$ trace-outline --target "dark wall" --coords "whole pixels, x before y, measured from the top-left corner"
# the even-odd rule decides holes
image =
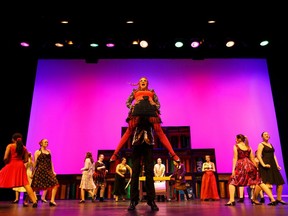
[[[0,169],[4,166],[3,158],[6,147],[11,141],[12,133],[19,132],[23,134],[24,143],[26,143],[26,135],[28,131],[28,127],[30,111],[32,100],[34,81],[36,70],[37,59],[31,54],[7,52],[1,60],[1,68],[2,66],[0,83],[1,97],[1,114],[0,127]],[[0,189],[0,200],[15,200],[15,193],[10,189]]]
[[[269,58],[268,61],[269,74],[270,76],[272,91],[278,126],[282,151],[286,174],[287,176],[288,166],[288,132],[287,134],[288,128],[288,87],[284,71],[287,71],[287,59],[283,56],[277,55],[273,55],[273,57]],[[263,98],[263,108],[265,108],[265,98]],[[270,136],[274,136],[271,133]],[[288,176],[286,182],[286,184],[288,180]],[[262,87],[265,88],[265,86]],[[281,168],[284,169],[284,167]]]
[[[15,53],[11,52],[7,52],[1,60],[2,72],[0,81],[1,97],[1,110],[0,133],[0,168],[4,167],[3,158],[5,150],[7,144],[10,143],[12,134],[16,132],[21,132],[24,136],[24,143],[26,140],[26,136],[28,129],[29,118],[32,99],[34,82],[37,65],[37,57],[32,53],[26,53],[19,52]],[[268,59],[268,65],[271,82],[273,96],[274,100],[282,150],[286,172],[288,174],[288,132],[288,120],[287,115],[288,105],[287,101],[288,95],[288,86],[285,80],[286,75],[283,71],[287,71],[287,64],[284,57],[271,53],[271,55]],[[0,200],[14,200],[14,192],[10,189],[0,189]],[[265,98],[263,98],[263,110],[265,107]]]

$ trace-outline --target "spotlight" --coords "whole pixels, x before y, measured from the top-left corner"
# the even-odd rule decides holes
[[[30,46],[29,43],[25,42],[21,42],[20,45],[23,47],[29,47]]]
[[[193,41],[191,44],[192,49],[193,48],[196,48],[200,46],[200,42],[198,41]]]
[[[143,48],[147,48],[148,46],[148,42],[144,40],[140,41],[140,46]]]
[[[179,48],[183,47],[183,42],[178,41],[178,42],[175,43],[175,47]]]
[[[106,46],[106,47],[111,48],[115,46],[115,44],[110,42],[111,43],[107,43]]]
[[[261,46],[265,46],[269,44],[269,41],[265,40],[261,42],[260,45]]]
[[[231,40],[227,42],[226,43],[226,47],[233,47],[235,44],[235,42]]]
[[[97,43],[92,43],[91,42],[90,47],[98,47],[100,45]]]

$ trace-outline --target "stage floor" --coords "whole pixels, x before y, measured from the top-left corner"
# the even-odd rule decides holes
[[[79,200],[57,200],[57,207],[50,207],[48,203],[38,203],[38,208],[32,208],[32,203],[27,207],[23,207],[21,200],[18,204],[12,204],[11,201],[0,201],[0,215],[3,216],[26,215],[33,216],[76,216],[83,215],[87,216],[91,215],[112,216],[128,216],[132,215],[139,216],[151,215],[164,216],[182,216],[187,215],[216,216],[220,215],[231,216],[271,215],[284,216],[288,216],[288,205],[267,206],[270,199],[266,198],[266,203],[260,206],[252,205],[247,197],[243,203],[237,203],[236,206],[223,206],[229,200],[223,199],[216,201],[201,201],[198,199],[187,201],[156,202],[160,211],[152,212],[149,206],[143,201],[138,204],[135,211],[128,211],[127,209],[129,205],[129,200],[116,202],[113,200],[105,200],[105,202],[101,202],[97,201],[93,203],[89,200],[82,204],[79,204]],[[287,198],[283,200],[287,202]]]

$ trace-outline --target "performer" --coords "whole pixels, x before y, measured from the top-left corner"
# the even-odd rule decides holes
[[[40,145],[40,149],[36,150],[34,154],[35,162],[35,169],[34,174],[32,180],[31,187],[36,191],[44,190],[43,191],[41,198],[41,202],[43,203],[47,203],[46,196],[49,188],[50,189],[52,190],[51,197],[49,204],[50,207],[58,206],[57,205],[55,201],[55,197],[59,186],[59,183],[57,179],[56,174],[52,160],[52,155],[51,150],[48,149],[48,139],[45,138],[40,140],[39,145]]]
[[[259,142],[257,153],[257,157],[259,161],[259,170],[262,180],[272,192],[272,185],[276,185],[277,198],[276,200],[277,204],[287,205],[287,204],[282,198],[283,186],[285,182],[280,172],[281,168],[278,163],[278,162],[277,158],[275,154],[275,150],[273,146],[269,141],[270,137],[269,133],[265,131],[261,134],[262,140],[261,144]]]
[[[86,155],[84,161],[84,166],[85,167],[81,168],[82,174],[81,180],[79,188],[81,188],[81,201],[80,199],[79,203],[85,203],[85,192],[88,192],[91,196],[92,202],[94,202],[94,192],[96,187],[94,182],[93,179],[94,165],[94,161],[93,156],[91,152],[86,152]]]
[[[206,201],[207,201],[210,199],[215,200],[219,200],[220,198],[218,192],[217,183],[215,175],[215,171],[216,171],[214,162],[211,161],[210,155],[206,155],[205,158],[206,162],[203,163],[202,168],[203,176],[202,174],[201,191],[200,199]]]
[[[174,186],[176,190],[176,200],[179,201],[178,196],[179,198],[179,192],[181,189],[184,193],[186,197],[186,200],[191,200],[191,198],[189,196],[188,191],[186,185],[186,178],[185,180],[186,170],[185,165],[179,161],[173,161],[175,168],[174,172],[170,175],[170,178],[174,178],[175,180],[175,184]]]
[[[162,159],[161,158],[157,158],[157,162],[154,166],[154,176],[157,177],[164,177],[165,175],[165,166],[162,162]],[[163,201],[165,201],[165,196],[163,195],[158,195],[157,197],[157,201],[160,201],[160,199]],[[154,183],[160,182],[162,181],[158,181]]]
[[[236,187],[242,186],[246,186],[255,185],[255,188],[253,196],[251,200],[252,204],[257,205],[261,205],[257,198],[261,189],[268,195],[271,201],[268,205],[273,206],[277,205],[277,203],[268,187],[263,183],[261,178],[259,177],[259,173],[257,169],[257,165],[255,159],[252,149],[249,144],[247,137],[242,134],[238,134],[236,137],[236,143],[233,147],[233,161],[232,174],[229,180],[229,201],[224,206],[235,206],[236,204],[234,199],[235,197],[235,193]]]
[[[22,139],[22,134],[18,133],[12,134],[12,143],[8,144],[5,151],[4,157],[4,161],[6,164],[0,171],[0,188],[12,188],[19,187],[23,186],[25,189],[30,199],[33,203],[32,207],[37,209],[37,199],[32,189],[28,180],[27,174],[27,170],[24,163],[28,162],[28,153],[27,149],[24,145]],[[25,203],[22,205],[25,207],[29,206]]]
[[[146,77],[142,77],[137,84],[138,88],[133,90],[126,102],[126,106],[130,109],[127,120],[125,121],[129,124],[126,131],[122,137],[111,158],[110,161],[116,161],[119,152],[133,133],[137,127],[137,126],[141,125],[144,120],[150,123],[152,128],[156,134],[159,138],[161,142],[168,151],[172,159],[176,161],[180,161],[179,157],[175,153],[168,139],[164,133],[162,129],[160,124],[162,123],[160,116],[160,103],[156,94],[153,89],[148,89],[148,81]],[[154,145],[152,130],[148,129],[150,130],[145,130],[144,139],[149,139],[148,142],[152,142]]]
[[[114,189],[113,194],[116,202],[118,202],[120,196],[121,198],[122,196],[122,200],[125,200],[126,192],[126,186],[125,175],[128,171],[130,175],[130,180],[132,176],[132,171],[131,167],[127,164],[127,159],[124,157],[121,158],[121,163],[119,163],[116,167],[116,172],[115,176]],[[127,185],[129,184],[128,182]]]
[[[154,172],[153,150],[153,146],[147,136],[148,131],[151,132],[151,128],[152,126],[149,121],[140,123],[142,127],[138,126],[135,131],[134,136],[132,143],[132,177],[131,182],[130,193],[131,201],[128,210],[131,211],[135,210],[135,208],[139,201],[139,178],[142,173],[142,167],[144,167],[144,171],[146,179],[145,185],[147,198],[147,203],[151,208],[152,211],[158,211],[159,209],[154,200],[155,198]]]
[[[32,177],[34,167],[34,163],[32,154],[30,151],[28,154],[28,161],[24,164],[26,168],[28,180],[30,185],[31,185],[32,179],[33,175]],[[26,190],[23,186],[21,187],[16,187],[12,189],[15,191],[15,200],[11,203],[15,204],[19,203],[19,199],[21,191],[22,192],[24,192],[24,200],[23,205],[28,205],[29,197],[26,192]],[[34,192],[35,195],[37,199],[37,196],[35,192]]]
[[[165,166],[162,162],[162,159],[161,158],[157,158],[157,162],[154,166],[154,176],[157,177],[164,177],[165,175]]]
[[[98,160],[95,164],[95,170],[93,176],[96,187],[94,191],[94,196],[96,200],[97,197],[98,191],[100,188],[100,196],[99,200],[100,202],[104,202],[104,196],[106,185],[106,175],[108,171],[104,162],[104,155],[102,154],[100,154],[98,158]]]
[[[250,193],[249,194],[251,199],[253,199],[254,198],[253,196],[255,188],[255,185],[251,185],[249,189],[250,189]],[[260,201],[260,203],[265,203],[265,200],[264,195],[262,189],[259,193]],[[255,159],[254,159],[256,164],[259,170],[259,163],[260,163],[258,158],[256,157],[257,153],[257,151],[256,149],[254,156],[255,154]],[[244,192],[243,190],[243,194],[244,196]],[[263,182],[263,179],[262,180]],[[256,196],[255,198],[256,199]],[[258,200],[258,197],[257,198]],[[276,201],[277,203],[277,200]]]

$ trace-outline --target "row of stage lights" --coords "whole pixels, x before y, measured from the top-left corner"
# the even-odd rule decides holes
[[[148,41],[144,40],[138,41],[140,40],[136,40],[132,42],[133,47],[134,46],[139,46],[142,48],[148,48],[149,46],[149,45]],[[59,47],[73,46],[75,42],[71,41],[65,41],[64,43],[62,42],[58,42],[54,44],[55,47]],[[202,40],[194,40],[188,45],[191,46],[193,48],[197,48],[203,45],[204,41]],[[180,48],[184,47],[184,42],[180,41],[176,41],[174,44],[174,45],[176,48]],[[230,40],[226,42],[225,46],[228,47],[233,47],[236,43],[235,41],[231,40]],[[259,42],[259,46],[267,46],[269,43],[270,42],[266,40],[262,40],[264,41]],[[108,48],[112,48],[116,46],[116,44],[111,42],[107,43],[104,45]],[[24,42],[24,41],[19,44],[23,47],[29,47],[30,45],[30,43],[28,42]],[[89,46],[93,48],[96,48],[100,46],[100,44],[98,43],[90,43]]]
[[[197,38],[193,38],[195,39],[190,38],[188,42],[184,40],[179,40],[172,43],[168,43],[170,44],[176,48],[181,48],[188,47],[197,48],[205,45],[209,46],[209,42],[205,41],[203,40],[205,39]],[[48,48],[55,47],[80,47],[81,45],[72,40],[64,40],[64,42],[49,43],[49,45],[46,44],[41,47],[44,47]],[[138,39],[131,42],[129,46],[130,47],[132,43],[132,46],[138,46],[145,49],[151,46],[147,40],[140,40]],[[92,48],[102,47],[104,46],[108,48],[118,47],[119,45],[115,43],[111,42],[107,43],[91,43],[88,45]],[[245,42],[229,40],[227,38],[227,41],[223,42],[223,46],[229,47],[233,47],[236,45],[245,43]],[[259,44],[253,44],[253,46],[259,46],[261,47],[266,46],[270,43],[269,42],[268,40],[259,41],[259,43],[257,42]],[[21,46],[25,47],[29,47],[31,43],[27,42],[20,42]],[[65,19],[64,20],[60,20],[61,25],[65,25],[69,24],[69,20]],[[128,25],[134,25],[134,21],[132,20],[127,20],[126,23]],[[217,22],[214,20],[208,20],[208,24],[211,25],[215,24]]]

